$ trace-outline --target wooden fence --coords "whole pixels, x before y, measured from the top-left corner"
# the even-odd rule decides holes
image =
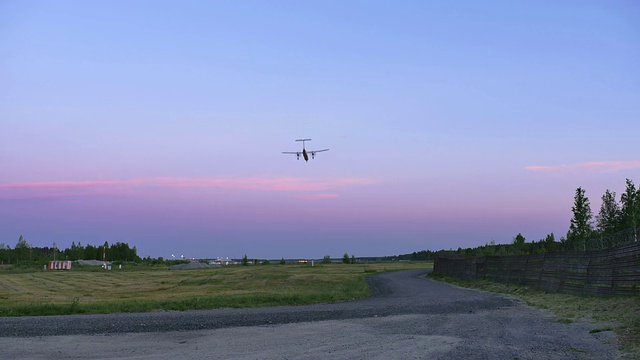
[[[464,279],[486,279],[500,283],[528,285],[559,292],[600,295],[640,295],[640,242],[615,248],[582,252],[547,253],[543,254],[504,256],[492,256],[476,258],[450,257],[439,257],[434,260],[434,273]]]

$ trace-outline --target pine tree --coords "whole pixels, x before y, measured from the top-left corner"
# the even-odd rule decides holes
[[[620,208],[615,199],[616,194],[607,189],[602,197],[602,204],[599,213],[596,217],[596,226],[599,232],[604,235],[612,234],[618,231],[620,227],[619,223],[620,217]]]
[[[24,260],[26,259],[26,255],[30,252],[30,245],[23,236],[24,235],[20,235],[20,236],[14,250],[17,260]]]
[[[621,196],[620,224],[621,224],[623,230],[635,230],[640,224],[640,189],[636,190],[634,183],[630,179],[626,179],[626,187],[625,191]],[[637,241],[636,232],[634,231],[634,240]]]
[[[555,240],[555,237],[553,233],[549,233],[544,240],[544,247],[546,252],[552,252],[556,251],[557,248]]]
[[[586,250],[586,241],[593,235],[592,218],[593,216],[591,211],[589,199],[586,197],[584,188],[578,187],[575,194],[574,201],[574,205],[572,208],[573,216],[570,222],[570,228],[567,237],[567,241],[569,244],[569,248],[575,250]]]
[[[524,248],[524,245],[526,240],[524,236],[520,233],[518,233],[516,237],[513,238],[512,243],[512,249],[514,254],[521,254]]]
[[[635,213],[637,217],[636,219],[637,219],[635,228],[633,232],[634,241],[638,242],[638,238],[640,235],[640,186],[638,186],[635,196],[636,201],[635,202]]]
[[[29,245],[25,238],[24,239],[23,235],[20,235],[20,236],[17,243],[15,247],[16,249],[21,248],[29,248]]]

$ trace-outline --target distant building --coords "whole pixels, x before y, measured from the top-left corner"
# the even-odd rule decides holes
[[[213,260],[209,260],[209,264],[212,265],[223,266],[237,264],[237,262],[232,260],[233,259],[217,257],[219,258],[217,258]]]
[[[72,261],[49,261],[48,268],[50,270],[71,270],[72,266]]]

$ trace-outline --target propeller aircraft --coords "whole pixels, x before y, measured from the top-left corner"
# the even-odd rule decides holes
[[[299,161],[301,154],[306,162],[309,160],[309,153],[314,160],[316,153],[321,152],[327,151],[330,149],[314,150],[306,150],[305,145],[305,141],[311,141],[311,139],[306,138],[308,139],[297,139],[294,141],[300,141],[303,143],[303,147],[302,151],[294,152],[281,152],[284,154],[295,154],[297,159]]]

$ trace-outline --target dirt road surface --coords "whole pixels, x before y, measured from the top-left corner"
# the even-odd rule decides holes
[[[474,290],[463,289],[423,278],[426,271],[405,271],[374,276],[368,280],[374,294],[369,298],[345,302],[307,306],[125,314],[0,318],[0,357],[10,359],[186,359],[209,358],[232,359],[455,359],[616,359],[620,357],[611,332],[588,333],[600,325],[583,323],[559,324],[550,313],[530,308],[510,298]]]

